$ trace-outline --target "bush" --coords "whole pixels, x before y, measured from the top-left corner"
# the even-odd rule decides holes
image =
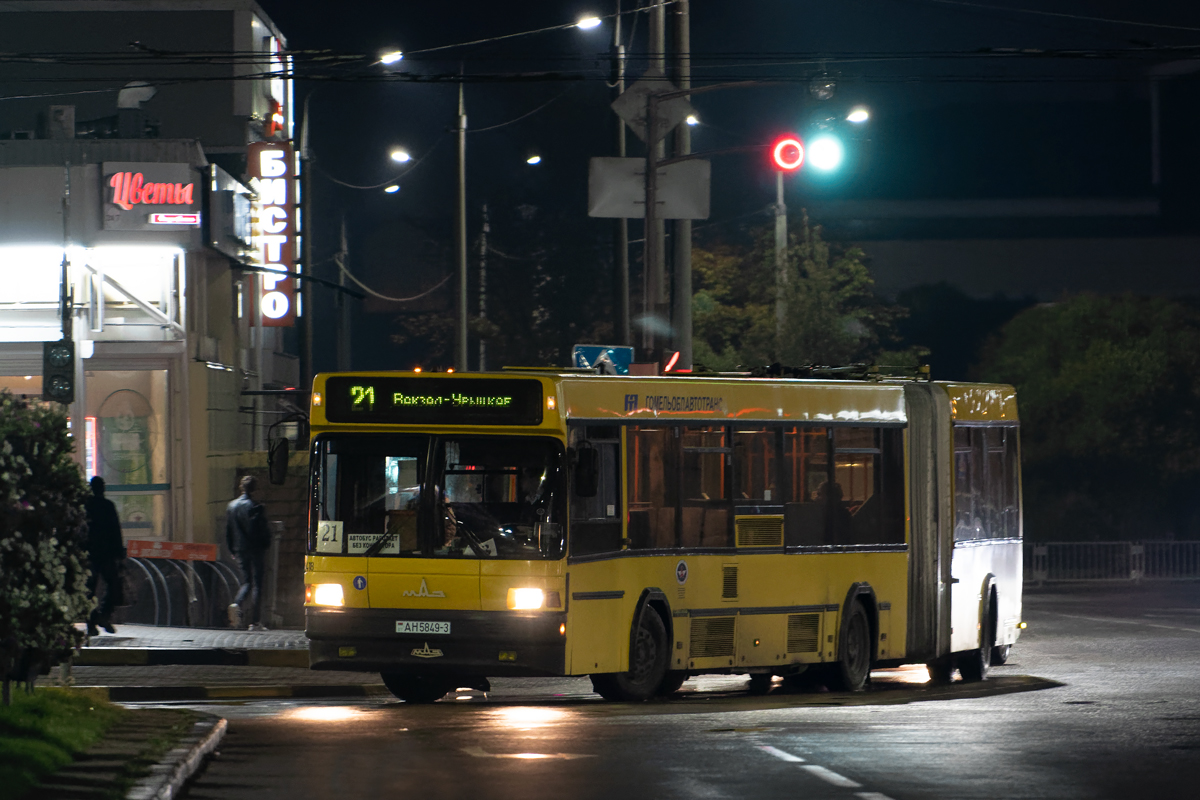
[[[83,503],[87,491],[79,469],[71,456],[75,446],[68,432],[66,416],[61,412],[25,402],[4,391],[0,391],[0,675],[3,679],[3,702],[9,703],[12,680],[22,681],[31,689],[38,673],[63,659],[82,642],[83,635],[73,624],[86,617],[92,606],[86,585],[88,575],[81,537],[84,525]]]

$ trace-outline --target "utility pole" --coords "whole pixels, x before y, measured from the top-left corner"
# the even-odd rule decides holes
[[[690,370],[692,366],[692,276],[691,272],[692,248],[692,223],[690,219],[679,219],[674,222],[675,309],[673,316],[675,335],[675,348],[680,353],[675,370]],[[682,92],[691,89],[690,58],[690,0],[681,0],[676,5],[676,27],[675,38],[677,83]],[[682,157],[691,154],[690,126],[686,122],[677,127],[675,133],[675,157]]]
[[[487,239],[490,229],[487,202],[482,204],[482,222],[479,255],[479,317],[482,324],[486,319],[487,258]],[[486,337],[481,334],[479,338],[479,358],[478,369],[481,373],[486,371]]]
[[[458,96],[457,133],[458,154],[457,175],[458,177],[455,226],[457,278],[456,327],[454,367],[460,372],[468,370],[467,355],[468,342],[467,329],[467,256],[466,206],[466,133],[467,121],[464,102],[464,85],[460,77]]]
[[[666,294],[665,257],[665,228],[663,220],[658,218],[656,190],[658,161],[665,156],[664,142],[656,139],[658,97],[652,93],[648,99],[647,128],[646,200],[644,242],[644,257],[647,280],[648,329],[649,359],[661,363],[664,337],[660,329],[669,323],[669,306]],[[665,75],[665,6],[659,3],[650,10],[648,40],[648,72]]]
[[[306,275],[311,275],[314,267],[312,256],[312,239],[314,223],[311,195],[314,182],[310,174],[312,160],[309,148],[309,123],[308,108],[311,91],[304,98],[300,143],[300,154],[301,172],[300,176],[301,198],[301,261],[302,269]],[[313,376],[314,319],[316,306],[314,297],[315,285],[312,281],[302,280],[300,287],[301,313],[297,322],[301,326],[300,367],[300,387],[311,391]]]
[[[351,369],[351,316],[348,298],[344,291],[338,291],[339,327],[337,349],[337,365],[338,371],[347,371]],[[340,250],[336,260],[339,266],[339,285],[345,288],[348,250],[345,217],[341,219],[340,240]]]
[[[615,221],[614,239],[614,337],[619,345],[628,346],[632,344],[630,316],[629,247],[628,220],[618,217]],[[625,90],[625,49],[621,39],[621,1],[616,0],[616,14],[614,18],[613,53],[613,75],[615,87],[614,97],[619,97]],[[625,122],[618,116],[616,123],[615,147],[617,157],[626,157],[626,137]]]

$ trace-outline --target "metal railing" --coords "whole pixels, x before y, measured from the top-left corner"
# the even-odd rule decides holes
[[[1040,582],[1053,581],[1126,581],[1200,579],[1200,541],[1150,541],[1146,542],[1066,542],[1026,543],[1024,549],[1024,576],[1026,581]]]
[[[234,565],[223,561],[193,561],[174,559],[129,557],[124,568],[132,577],[125,585],[132,588],[133,596],[125,598],[128,604],[117,608],[113,616],[114,622],[162,626],[220,628],[228,626],[227,609],[236,596],[241,580],[240,570]],[[260,600],[263,621],[274,628],[283,619],[279,609],[279,551],[283,535],[278,523],[273,523],[272,546],[265,556],[266,567]]]

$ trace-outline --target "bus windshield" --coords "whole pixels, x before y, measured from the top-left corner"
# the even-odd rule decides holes
[[[549,437],[388,435],[326,435],[317,440],[314,469],[312,550],[318,553],[377,556],[443,558],[558,559],[564,551],[566,528],[565,472],[562,445]]]

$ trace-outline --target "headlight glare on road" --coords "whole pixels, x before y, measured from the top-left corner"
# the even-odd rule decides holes
[[[545,595],[542,589],[536,588],[513,588],[508,591],[508,608],[515,610],[532,610],[541,609],[545,602]]]
[[[314,604],[325,606],[344,606],[344,591],[341,584],[318,584],[314,586],[313,597]]]

